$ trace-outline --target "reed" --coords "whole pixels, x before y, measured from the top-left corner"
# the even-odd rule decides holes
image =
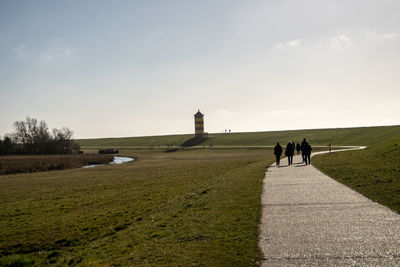
[[[77,168],[92,164],[106,164],[112,161],[114,157],[113,155],[102,155],[88,154],[86,155],[79,154],[75,155],[50,155],[8,156],[0,156],[0,175],[12,174],[21,173],[27,173],[44,171],[59,170]]]

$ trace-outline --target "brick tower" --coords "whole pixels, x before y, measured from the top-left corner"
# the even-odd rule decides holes
[[[194,115],[195,123],[195,134],[197,138],[199,136],[202,137],[204,136],[204,116],[198,109],[198,112]]]

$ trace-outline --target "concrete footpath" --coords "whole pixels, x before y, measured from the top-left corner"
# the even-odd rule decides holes
[[[272,164],[266,173],[264,181],[262,197],[262,214],[259,232],[259,246],[262,252],[262,258],[261,266],[400,266],[400,215],[381,205],[374,202],[323,174],[311,165],[295,164],[301,162],[301,157],[295,156],[293,161],[294,165],[288,167],[286,158],[281,160],[281,167],[277,168]]]

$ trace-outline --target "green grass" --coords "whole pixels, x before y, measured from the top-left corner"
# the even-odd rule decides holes
[[[325,146],[330,143],[335,146],[354,145],[369,145],[400,134],[400,126],[383,126],[379,127],[344,128],[332,129],[299,130],[289,131],[257,132],[241,133],[219,134],[209,134],[210,139],[205,142],[207,145],[211,143],[215,146],[270,146],[275,145],[278,141],[285,145],[290,139],[299,142],[305,137],[313,145],[320,145]],[[179,146],[194,135],[170,135],[168,136],[134,137],[118,138],[84,139],[77,140],[82,147],[92,147],[96,148],[107,147],[149,147],[158,148],[161,146],[166,147],[167,143],[175,146]]]
[[[380,142],[370,146],[364,150],[358,151],[352,151],[320,155],[316,156],[313,160],[313,164],[318,168],[331,177],[357,191],[369,198],[390,208],[399,213],[400,213],[400,134],[396,137],[392,138]]]
[[[78,140],[87,152],[96,152],[97,148],[108,147],[120,148],[120,154],[137,157],[136,162],[115,166],[105,166],[92,169],[79,169],[27,174],[5,175],[0,177],[0,266],[58,265],[97,266],[101,265],[178,266],[198,265],[213,266],[255,266],[259,258],[257,243],[262,181],[266,168],[273,160],[272,151],[261,147],[274,145],[278,141],[285,144],[287,140],[300,141],[304,136],[315,146],[331,143],[336,146],[353,145],[369,145],[368,150],[362,151],[346,152],[316,157],[312,162],[331,176],[352,187],[371,198],[399,211],[399,151],[395,144],[399,145],[400,126],[383,127],[288,131],[274,132],[217,134],[210,134],[214,149],[186,149],[171,153],[163,153],[168,144],[179,145],[193,136],[186,135]],[[142,147],[135,150],[129,147]]]
[[[167,147],[168,145],[179,146],[187,140],[193,137],[194,135],[187,134],[185,135],[177,135],[157,136],[135,137],[111,138],[87,139],[81,139],[77,140],[79,144],[83,147],[129,147],[147,147],[145,148],[152,147],[156,148],[163,147]]]
[[[202,265],[207,266],[255,266],[259,256],[257,243],[262,181],[266,168],[273,160],[271,150],[196,150],[167,153],[152,151],[142,151],[122,150],[122,154],[138,157],[136,162],[113,166],[106,166],[89,169],[79,169],[27,174],[5,175],[0,178],[0,265],[10,266],[41,265],[53,264],[60,265],[96,266],[100,265],[177,266]]]

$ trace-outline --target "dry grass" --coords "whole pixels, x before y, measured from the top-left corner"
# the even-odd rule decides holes
[[[103,164],[108,163],[112,161],[114,156],[112,155],[34,155],[30,156],[4,156],[0,157],[0,175],[21,173],[36,172],[54,170],[59,170],[82,167],[83,166],[93,164]]]

